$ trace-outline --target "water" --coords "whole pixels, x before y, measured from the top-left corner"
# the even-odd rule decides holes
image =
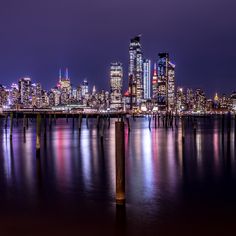
[[[81,133],[78,132],[77,125],[72,130],[72,120],[58,119],[56,125],[54,124],[51,131],[47,128],[47,139],[45,143],[42,134],[42,143],[41,158],[36,158],[35,146],[36,140],[35,133],[35,121],[29,122],[25,143],[22,128],[22,121],[19,121],[19,126],[14,125],[12,145],[9,139],[9,129],[5,130],[1,120],[0,149],[0,231],[1,235],[86,235],[235,235],[236,189],[236,143],[234,131],[234,120],[232,123],[230,137],[226,130],[222,137],[221,123],[220,119],[198,119],[198,130],[195,138],[191,122],[186,121],[186,141],[182,143],[181,127],[171,129],[159,128],[149,131],[148,118],[140,118],[131,122],[131,133],[125,132],[126,158],[126,191],[127,203],[125,208],[117,208],[115,202],[115,141],[114,118],[111,122],[110,129],[105,128],[103,148],[100,141],[99,134],[96,128],[95,120],[89,120],[89,130],[83,120]]]

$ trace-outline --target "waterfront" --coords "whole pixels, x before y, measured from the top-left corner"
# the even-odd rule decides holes
[[[186,120],[185,144],[182,143],[182,136],[181,121],[178,127],[170,128],[161,127],[149,129],[149,122],[147,118],[139,118],[131,122],[131,132],[125,131],[126,159],[126,195],[127,199],[126,208],[116,208],[115,199],[115,132],[114,125],[115,119],[111,119],[111,124],[109,129],[105,126],[104,132],[103,147],[100,140],[101,130],[97,130],[96,119],[90,119],[88,129],[84,119],[80,133],[76,124],[72,129],[72,118],[67,124],[66,119],[57,119],[51,130],[47,128],[47,139],[45,143],[42,136],[41,157],[36,159],[35,145],[36,141],[35,120],[30,121],[24,142],[23,128],[21,119],[18,127],[14,124],[12,144],[9,138],[9,129],[4,130],[4,118],[1,122],[0,169],[0,201],[1,207],[0,220],[1,234],[6,235],[61,235],[77,233],[87,234],[124,235],[184,235],[234,235],[234,213],[236,209],[236,157],[234,120],[232,120],[230,137],[225,126],[223,138],[220,118],[198,118],[196,136],[194,136],[192,122]]]

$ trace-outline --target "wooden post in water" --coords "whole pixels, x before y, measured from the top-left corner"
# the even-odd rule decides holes
[[[54,113],[54,122],[56,125],[56,113]]]
[[[157,118],[155,113],[154,119],[155,125],[155,130],[157,127]]]
[[[100,117],[101,116],[97,115],[97,125],[96,123],[97,129],[99,129]]]
[[[89,128],[89,119],[88,121],[89,118],[87,113],[86,118],[86,127]]]
[[[49,114],[49,127],[50,131],[52,127],[52,116],[53,115]]]
[[[231,124],[231,116],[230,112],[228,112],[227,117],[227,132],[228,142],[230,138]]]
[[[196,136],[196,132],[197,126],[196,118],[194,118],[193,126],[194,132],[194,136]]]
[[[222,122],[221,126],[222,136],[222,143],[224,143],[224,126],[225,120],[224,122],[225,118],[223,113],[222,116]]]
[[[30,118],[26,117],[26,129],[28,129],[29,125],[29,119]]]
[[[82,113],[80,113],[79,118],[78,124],[79,132],[81,131],[82,119]]]
[[[116,159],[116,204],[122,205],[125,204],[125,151],[124,132],[124,122],[122,121],[117,121],[115,124],[115,131]]]
[[[130,121],[129,117],[126,117],[127,127],[128,125],[128,130],[130,133],[131,130],[130,125]]]
[[[149,124],[149,128],[151,131],[151,118],[152,117],[148,116]]]
[[[18,119],[18,113],[16,111],[16,122],[17,128],[19,124]]]
[[[5,119],[5,129],[7,129],[8,121],[8,114],[6,114]]]
[[[44,115],[44,141],[46,144],[47,134],[47,118],[45,113]]]
[[[10,117],[10,139],[12,142],[12,138],[13,126],[13,112],[11,112]]]
[[[108,114],[108,130],[110,127],[110,114]]]
[[[234,127],[235,139],[235,143],[236,141],[236,115],[235,113],[235,118]]]
[[[182,116],[182,123],[181,121],[182,125],[182,141],[184,144],[185,140],[185,123],[184,116]]]
[[[41,116],[38,112],[37,116],[36,127],[36,156],[38,157],[40,156],[41,140]]]
[[[26,114],[24,114],[23,117],[23,131],[24,139],[24,143],[26,140]]]
[[[72,122],[72,127],[74,130],[74,115],[73,113]]]

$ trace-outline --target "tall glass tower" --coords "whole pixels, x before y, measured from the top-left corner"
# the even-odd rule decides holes
[[[114,62],[116,63],[111,63],[110,70],[110,79],[111,97],[111,108],[117,109],[122,107],[122,93],[123,75],[123,68],[121,63],[119,62]]]
[[[170,62],[169,54],[167,53],[159,53],[158,66],[158,71],[157,100],[158,105],[161,110],[173,110],[175,105],[174,103],[175,99],[175,66],[174,64]]]
[[[129,86],[133,87],[128,89],[133,91],[132,92],[131,101],[132,105],[139,105],[140,102],[144,95],[143,90],[143,57],[141,45],[140,40],[141,36],[140,35],[131,39],[129,49]]]
[[[151,77],[151,61],[147,59],[145,61],[144,59],[143,66],[143,83],[144,95],[144,99],[150,99],[151,97],[151,89],[150,85]]]

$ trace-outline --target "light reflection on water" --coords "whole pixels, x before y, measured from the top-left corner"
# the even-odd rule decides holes
[[[76,125],[73,131],[71,120],[68,124],[63,120],[58,120],[51,130],[47,129],[47,141],[41,140],[42,145],[41,158],[37,159],[35,151],[35,123],[31,123],[26,135],[26,142],[24,142],[21,126],[14,128],[12,144],[9,139],[9,130],[5,131],[3,125],[1,128],[0,187],[3,193],[1,204],[7,207],[9,202],[16,202],[28,206],[29,202],[36,207],[35,198],[40,199],[42,211],[54,210],[54,200],[56,199],[63,204],[73,204],[67,209],[78,208],[79,201],[89,205],[97,201],[104,206],[108,204],[107,208],[114,204],[115,184],[115,141],[114,118],[111,122],[110,129],[106,128],[104,132],[104,141],[102,146],[100,139],[100,133],[91,120],[89,130],[84,123],[80,134]],[[183,199],[188,191],[199,194],[193,186],[200,184],[204,187],[207,202],[210,194],[207,189],[218,181],[223,183],[230,178],[231,183],[234,184],[235,178],[235,135],[232,129],[230,142],[223,140],[219,120],[212,120],[207,129],[204,129],[204,121],[200,121],[196,136],[194,137],[191,123],[186,125],[186,140],[183,145],[181,127],[171,129],[159,128],[149,130],[148,125],[148,119],[142,118],[131,121],[131,132],[129,133],[127,127],[125,131],[126,159],[126,184],[128,209],[133,218],[131,225],[139,224],[138,217],[142,216],[150,224],[167,212],[177,208],[182,204]],[[47,205],[47,209],[42,208],[43,204]]]

